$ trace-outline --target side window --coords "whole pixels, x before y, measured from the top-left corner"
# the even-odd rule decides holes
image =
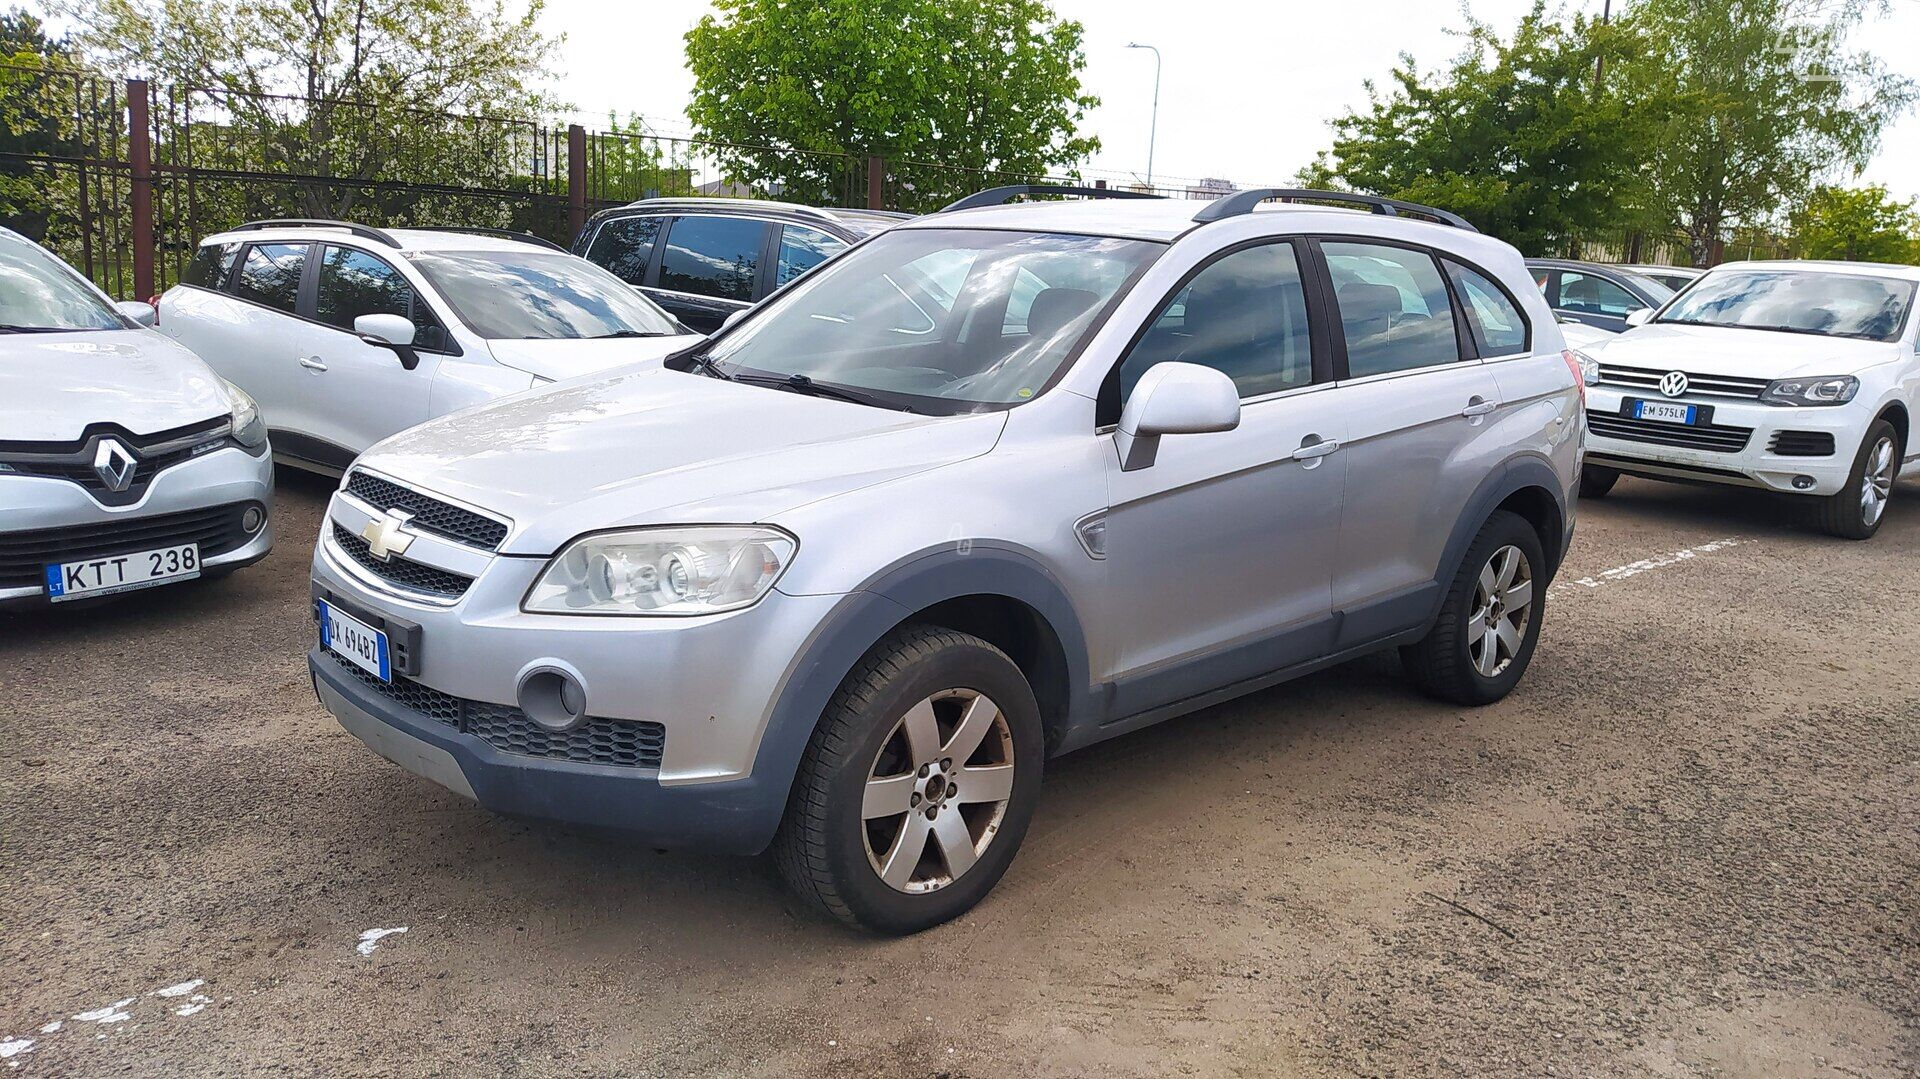
[[[447,334],[426,303],[418,301],[412,286],[401,272],[379,257],[354,249],[329,245],[324,248],[317,284],[315,318],[324,323],[352,332],[354,319],[365,314],[388,313],[407,318],[416,326],[415,346],[432,351],[444,351],[447,347]]]
[[[1479,354],[1483,357],[1497,357],[1527,352],[1529,344],[1529,327],[1525,318],[1504,290],[1478,272],[1446,259],[1445,264],[1465,307]]]
[[[1573,271],[1562,271],[1559,308],[1585,314],[1622,317],[1646,305],[1621,286],[1602,278]]]
[[[601,266],[630,285],[641,285],[663,220],[656,217],[629,217],[606,221],[598,229],[584,257]]]
[[[746,302],[752,301],[765,237],[765,223],[749,218],[717,217],[679,217],[669,226],[658,285],[664,289]]]
[[[237,259],[241,245],[234,242],[219,245],[210,244],[199,247],[189,261],[182,275],[182,283],[214,290],[222,289],[230,274]]]
[[[1160,362],[1187,362],[1213,367],[1231,376],[1244,399],[1311,384],[1313,375],[1305,293],[1299,264],[1293,244],[1281,242],[1240,250],[1208,265],[1163,305],[1148,330],[1120,364],[1120,399],[1122,403],[1146,371]]]
[[[241,297],[287,313],[296,313],[300,283],[308,252],[308,244],[259,244],[249,247],[239,268],[233,291]]]
[[[1332,280],[1346,345],[1349,377],[1356,378],[1452,363],[1461,359],[1447,288],[1433,257],[1424,251],[1380,245],[1328,241],[1322,245]]]
[[[801,226],[785,225],[783,229],[778,255],[776,288],[784,286],[848,246],[845,242],[824,232]]]

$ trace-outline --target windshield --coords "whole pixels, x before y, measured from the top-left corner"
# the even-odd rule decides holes
[[[1875,276],[1793,271],[1720,271],[1703,276],[1661,316],[1659,322],[1769,330],[1882,341],[1896,340],[1902,330],[1915,293],[1914,282]]]
[[[420,252],[409,256],[462,320],[484,339],[497,340],[575,339],[686,334],[688,330],[616,277],[584,259],[562,252],[535,250],[467,251],[463,252]]]
[[[0,232],[0,332],[34,332],[126,329],[129,324],[99,295],[65,265],[33,243],[16,235]]]
[[[807,379],[862,392],[895,407],[944,414],[1017,406],[1045,389],[1114,299],[1165,247],[1156,243],[1115,238],[966,230],[903,229],[887,232],[816,270],[780,296],[766,312],[708,347],[705,356],[727,375]]]
[[[1664,283],[1649,276],[1637,273],[1631,273],[1623,275],[1642,291],[1651,302],[1652,306],[1658,307],[1676,294],[1676,290]]]

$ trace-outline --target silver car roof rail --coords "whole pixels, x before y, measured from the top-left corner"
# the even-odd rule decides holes
[[[245,223],[225,231],[238,232],[283,228],[324,228],[344,230],[355,236],[398,249],[403,246],[399,241],[383,230],[355,223],[326,219],[285,218],[260,220]]]
[[[1258,204],[1269,200],[1344,203],[1365,207],[1375,214],[1398,216],[1404,213],[1429,218],[1438,223],[1473,232],[1479,232],[1472,224],[1456,214],[1420,204],[1376,196],[1309,189],[1260,188],[1231,193],[1211,203],[1194,216],[1193,221],[1202,224],[1253,212]]]
[[[983,190],[964,197],[942,208],[938,213],[1000,205],[1017,196],[1042,194],[1049,195],[1066,195],[1113,199],[1157,199],[1163,197],[1156,194],[1111,188],[1042,184],[1027,184],[1002,186]]]

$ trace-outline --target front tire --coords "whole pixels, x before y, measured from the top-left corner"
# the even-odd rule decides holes
[[[801,764],[774,849],[780,871],[794,891],[811,906],[852,926],[887,935],[917,932],[956,918],[982,900],[1009,867],[1040,797],[1044,735],[1037,704],[1023,673],[1003,652],[977,637],[935,626],[911,625],[896,631],[874,646],[843,682],[825,711]]]
[[[1416,685],[1431,696],[1462,705],[1485,705],[1507,696],[1522,677],[1535,648],[1544,611],[1546,562],[1538,535],[1526,520],[1505,510],[1491,515],[1469,547],[1447,590],[1439,615],[1425,638],[1401,650],[1403,665]]]
[[[1822,530],[1833,536],[1854,540],[1866,540],[1876,534],[1883,521],[1898,473],[1902,451],[1899,435],[1890,422],[1881,418],[1872,425],[1862,442],[1845,487],[1839,493],[1820,499],[1817,520]]]

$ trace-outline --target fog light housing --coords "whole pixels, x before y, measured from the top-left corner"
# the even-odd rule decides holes
[[[264,525],[266,521],[266,514],[262,507],[255,505],[250,505],[245,510],[242,517],[241,524],[244,532],[250,535],[257,533]]]
[[[1816,481],[1813,477],[1805,475],[1798,475],[1793,478],[1792,483],[1793,487],[1798,490],[1807,490],[1811,489],[1815,486]]]
[[[531,720],[543,728],[558,733],[574,730],[586,720],[586,691],[573,673],[554,667],[544,666],[528,671],[518,685],[517,697],[520,708]]]

